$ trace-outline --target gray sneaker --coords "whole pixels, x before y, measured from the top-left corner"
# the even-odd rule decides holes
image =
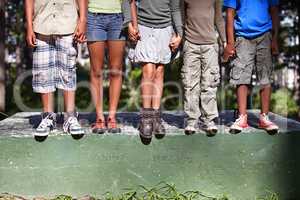
[[[52,131],[56,126],[56,117],[55,113],[42,113],[42,120],[39,125],[36,129],[34,135],[38,137],[45,137],[49,135],[50,131]]]
[[[65,133],[68,133],[72,135],[80,135],[84,134],[84,130],[83,129],[78,121],[77,117],[73,116],[69,116],[66,121],[65,121],[63,125],[63,129]]]

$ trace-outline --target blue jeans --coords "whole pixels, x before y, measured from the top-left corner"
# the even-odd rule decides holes
[[[93,13],[89,12],[88,14],[87,23],[87,39],[89,42],[96,41],[102,41],[121,40],[125,40],[125,35],[122,29],[123,23],[123,15],[120,13],[109,14],[97,13]]]

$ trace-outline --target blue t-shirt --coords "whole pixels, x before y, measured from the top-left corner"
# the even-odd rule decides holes
[[[234,21],[235,31],[235,35],[250,38],[254,38],[259,36],[272,29],[272,21],[269,10],[270,6],[276,6],[279,4],[279,0],[224,0],[224,7],[232,8],[236,10],[235,23]]]

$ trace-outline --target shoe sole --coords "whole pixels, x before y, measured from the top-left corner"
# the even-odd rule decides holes
[[[154,133],[155,138],[157,139],[161,139],[165,137],[166,135],[166,133]]]
[[[264,130],[270,135],[274,135],[278,133],[279,133],[279,129],[276,129],[268,130],[264,128],[259,126],[258,128],[262,130]]]
[[[34,136],[37,137],[45,137],[49,136],[49,133],[34,133]]]
[[[238,134],[242,132],[242,130],[236,129],[231,129],[228,131],[232,134]]]
[[[185,131],[185,135],[192,135],[196,133],[196,131],[185,130],[184,133]]]
[[[108,130],[104,129],[92,129],[92,133],[97,134],[103,134]]]
[[[218,132],[218,130],[216,129],[212,129],[210,130],[205,130],[206,134],[208,137],[212,137],[216,135]]]
[[[151,143],[152,139],[152,137],[145,137],[141,134],[139,134],[141,142],[145,145],[149,145]]]
[[[114,133],[112,134],[121,133],[121,129],[119,128],[115,128],[113,129],[108,129],[108,133]]]
[[[74,131],[69,133],[73,136],[79,135],[83,135],[86,133],[82,130],[80,131]]]

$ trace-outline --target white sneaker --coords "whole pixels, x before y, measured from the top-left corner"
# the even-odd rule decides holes
[[[210,121],[212,122],[209,122],[205,124],[204,123],[203,129],[207,134],[207,136],[214,136],[216,135],[218,131],[218,127],[215,125],[214,121]]]
[[[191,135],[195,134],[197,130],[196,130],[195,126],[189,125],[184,129],[185,134],[187,135]]]
[[[247,115],[239,115],[239,118],[237,119],[236,120],[231,126],[230,129],[230,133],[235,134],[240,133],[244,129],[249,127],[248,124],[247,119],[248,119]]]
[[[272,135],[278,133],[279,129],[279,128],[275,123],[270,120],[267,114],[263,113],[261,114],[260,115],[259,124],[259,128],[266,130],[268,133]]]
[[[63,127],[63,129],[65,133],[68,133],[72,135],[80,135],[84,134],[84,130],[83,129],[78,121],[78,120],[75,116],[71,116],[64,122]]]
[[[54,113],[50,113],[44,117],[43,118],[38,127],[37,127],[35,132],[34,135],[38,137],[45,137],[49,135],[50,131],[51,131],[55,128],[56,124],[56,118]]]

